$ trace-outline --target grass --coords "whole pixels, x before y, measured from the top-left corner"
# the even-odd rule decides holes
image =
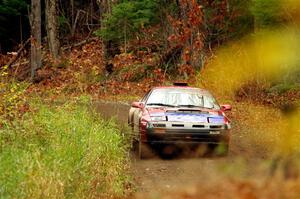
[[[295,91],[300,90],[300,84],[298,83],[280,83],[282,84],[277,84],[273,86],[270,89],[266,90],[270,93],[282,94],[289,91]]]
[[[87,198],[124,196],[131,179],[127,173],[127,151],[128,151],[125,137],[113,121],[105,121],[100,118],[98,114],[90,111],[88,100],[81,100],[79,104],[72,102],[59,105],[46,105],[39,100],[34,101],[34,110],[24,115],[22,119],[16,120],[12,123],[6,123],[0,131],[0,198]]]

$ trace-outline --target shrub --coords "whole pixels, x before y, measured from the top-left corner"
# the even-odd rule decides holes
[[[286,16],[285,15],[282,4],[284,3],[283,1],[273,0],[252,0],[253,4],[251,10],[253,14],[255,19],[256,25],[259,28],[270,28],[283,24]]]
[[[25,104],[24,93],[28,85],[29,84],[25,82],[21,83],[17,81],[16,82],[13,78],[9,77],[8,70],[8,68],[9,67],[5,66],[0,69],[0,127],[2,122],[7,119],[11,120],[18,116],[20,116],[20,108],[24,106]]]

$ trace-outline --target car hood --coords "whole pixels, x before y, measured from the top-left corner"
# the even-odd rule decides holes
[[[160,107],[158,108],[146,108],[152,121],[160,121],[181,122],[186,122],[215,123],[224,123],[224,116],[220,110],[214,110],[202,108],[170,108]]]

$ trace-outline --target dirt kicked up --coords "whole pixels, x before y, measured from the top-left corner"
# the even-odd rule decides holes
[[[168,159],[164,159],[158,156],[154,158],[146,160],[139,160],[131,152],[131,168],[136,190],[135,198],[169,198],[175,194],[177,198],[207,198],[218,195],[222,198],[260,198],[261,194],[270,198],[276,190],[290,189],[287,184],[282,187],[281,175],[273,171],[273,154],[276,144],[280,136],[272,127],[275,121],[281,118],[280,112],[275,109],[251,105],[247,103],[234,103],[232,113],[230,114],[233,124],[232,136],[229,155],[225,157],[217,157],[207,156],[195,158],[189,155],[185,156],[179,155]],[[105,117],[116,117],[120,123],[127,123],[127,117],[129,106],[128,104],[114,103],[95,103],[96,109]],[[281,199],[286,196],[284,190]],[[272,114],[272,118],[267,116]],[[296,194],[300,193],[296,191]]]

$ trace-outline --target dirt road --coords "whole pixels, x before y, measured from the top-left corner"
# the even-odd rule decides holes
[[[241,176],[250,176],[253,178],[260,175],[266,171],[257,166],[267,155],[268,147],[265,145],[257,144],[262,137],[253,138],[254,132],[252,134],[247,131],[238,132],[236,129],[232,133],[232,138],[230,151],[228,157],[208,157],[198,158],[182,157],[169,160],[157,158],[146,160],[139,160],[133,157],[132,160],[132,171],[138,192],[162,192],[170,190],[175,190],[182,189],[191,185],[206,183],[210,181],[222,180],[225,177],[238,175]],[[106,118],[115,117],[122,123],[126,123],[129,106],[130,105],[117,103],[96,103],[95,106],[98,111]],[[233,123],[233,128],[235,128],[235,123]],[[237,115],[233,117],[239,117]]]

